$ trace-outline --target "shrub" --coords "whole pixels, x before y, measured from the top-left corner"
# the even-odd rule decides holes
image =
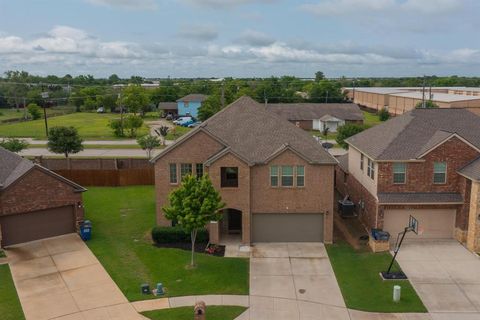
[[[113,131],[114,135],[117,137],[124,137],[123,126],[121,119],[113,119],[109,121],[109,126]]]
[[[153,228],[151,233],[153,241],[157,244],[168,243],[191,243],[191,238],[190,232],[186,231],[178,225],[173,227],[167,227],[157,226]],[[208,233],[206,229],[198,230],[197,237],[197,242],[202,243],[207,243],[209,239]]]
[[[379,120],[383,122],[384,121],[388,120],[390,117],[390,115],[387,109],[385,108],[383,108],[378,112]]]
[[[33,120],[35,120],[40,119],[41,115],[40,107],[36,104],[34,103],[30,103],[27,107],[28,111],[30,114]]]
[[[337,142],[342,148],[347,149],[349,145],[344,141],[348,138],[354,135],[359,133],[368,128],[368,127],[364,125],[352,124],[346,124],[344,125],[339,127],[337,131],[337,135],[336,140]]]
[[[16,138],[5,138],[7,139],[2,139],[0,142],[0,146],[4,148],[9,151],[17,153],[28,147],[28,143],[25,140]]]

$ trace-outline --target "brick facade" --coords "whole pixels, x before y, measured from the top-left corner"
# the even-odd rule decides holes
[[[331,242],[333,235],[333,201],[334,165],[312,165],[290,150],[286,150],[273,159],[266,165],[260,165],[250,166],[232,153],[227,153],[203,169],[210,177],[214,186],[219,192],[227,208],[239,210],[242,212],[242,243],[251,243],[250,235],[252,215],[256,213],[313,213],[324,214],[324,242]],[[157,223],[166,226],[170,225],[161,208],[167,204],[169,193],[179,185],[169,184],[169,163],[203,163],[224,148],[220,143],[205,133],[199,131],[155,162],[156,191],[157,199]],[[296,188],[280,188],[270,187],[269,165],[303,165],[305,169],[305,187]],[[238,188],[221,188],[221,167],[238,167]],[[210,236],[213,243],[219,240],[222,227],[222,221],[209,225]],[[195,164],[193,168],[195,175]]]

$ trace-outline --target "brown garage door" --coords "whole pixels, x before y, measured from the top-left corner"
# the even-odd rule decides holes
[[[0,217],[0,223],[2,234],[2,246],[6,246],[40,239],[75,232],[75,223],[73,206],[66,206],[57,208],[13,215]]]
[[[323,242],[323,214],[260,214],[252,214],[252,236],[253,242]]]
[[[455,217],[456,211],[455,209],[437,209],[433,210],[423,209],[414,210],[400,209],[385,210],[384,217],[384,230],[389,232],[392,236],[392,240],[396,240],[397,234],[403,231],[408,224],[410,214],[411,215],[418,219],[420,229],[423,228],[423,234],[416,235],[413,233],[407,233],[407,239],[448,239],[453,238],[454,234]]]

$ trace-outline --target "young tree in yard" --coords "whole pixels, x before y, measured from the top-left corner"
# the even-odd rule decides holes
[[[150,159],[151,157],[151,153],[153,149],[160,146],[160,142],[158,138],[154,136],[150,135],[146,135],[137,139],[137,142],[143,150],[146,150],[148,158]]]
[[[2,147],[9,151],[17,153],[27,148],[28,144],[25,140],[16,138],[7,138],[0,141],[0,147]]]
[[[388,120],[390,117],[390,115],[387,109],[385,108],[383,108],[378,112],[379,120],[383,122],[384,121]]]
[[[337,131],[337,135],[336,140],[339,145],[345,149],[348,149],[348,144],[344,141],[348,138],[358,133],[359,133],[368,128],[368,127],[364,125],[350,124],[346,124],[344,125],[339,127]]]
[[[73,127],[58,126],[49,129],[48,141],[47,146],[50,151],[55,153],[64,154],[67,159],[70,153],[77,153],[84,149],[82,144],[83,140],[79,135],[77,129]]]
[[[143,123],[143,119],[139,116],[134,115],[130,115],[125,118],[124,125],[123,123],[125,129],[129,131],[129,137],[136,137],[137,130],[142,127]]]
[[[206,226],[208,222],[220,220],[221,216],[219,212],[225,205],[222,201],[220,195],[215,189],[208,175],[205,175],[200,178],[188,175],[183,178],[181,185],[170,193],[169,198],[170,205],[162,208],[167,219],[177,221],[182,228],[191,234],[191,242],[192,246],[191,257],[191,266],[195,267],[194,258],[194,249],[197,231]]]
[[[120,119],[113,119],[109,122],[108,126],[112,129],[115,136],[118,137],[122,137],[124,136],[123,127],[123,121]]]
[[[122,98],[121,104],[127,107],[129,111],[135,114],[139,112],[143,114],[145,110],[149,107],[150,100],[148,95],[146,89],[138,85],[130,85],[125,88],[122,93]]]
[[[33,120],[36,120],[41,118],[41,109],[38,105],[34,103],[30,103],[27,107],[27,109],[31,116]]]

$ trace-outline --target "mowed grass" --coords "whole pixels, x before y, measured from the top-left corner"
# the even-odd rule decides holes
[[[116,114],[79,113],[73,113],[66,115],[48,118],[48,124],[49,128],[56,126],[72,126],[78,129],[80,136],[85,139],[119,139],[113,135],[113,131],[109,126],[109,121],[120,116]],[[29,121],[9,124],[4,124],[0,125],[0,137],[29,137],[41,139],[46,139],[44,119],[43,119]],[[145,124],[138,132],[138,135],[143,135],[148,133],[148,128]]]
[[[184,320],[193,319],[193,307],[181,307],[179,308],[175,308],[144,312],[142,314],[148,318],[154,320]],[[211,320],[233,320],[246,310],[246,308],[237,306],[207,306],[206,313],[206,319]]]
[[[14,119],[23,120],[25,116],[24,110],[23,108],[19,109],[9,108],[0,108],[0,121],[9,120]],[[66,106],[58,106],[56,107],[46,108],[47,115],[57,115],[68,114],[74,111],[74,108]],[[27,111],[27,117],[29,118],[31,117],[29,113]],[[41,115],[43,118],[43,108],[41,111]]]
[[[166,137],[167,140],[175,140],[192,130],[192,128],[185,127],[181,126],[175,126],[174,129],[170,129]]]
[[[247,259],[214,257],[204,254],[196,254],[197,267],[193,270],[186,267],[190,261],[190,252],[185,250],[157,248],[151,243],[150,236],[151,229],[155,224],[155,198],[153,186],[136,186],[132,187],[104,188],[97,187],[89,189],[84,195],[86,218],[93,222],[92,239],[87,244],[129,300],[133,301],[154,298],[154,296],[141,294],[140,285],[147,282],[153,287],[160,281],[166,288],[167,296],[175,296],[209,294],[248,294],[249,264]]]
[[[361,251],[357,251],[349,245],[345,243],[337,243],[339,244],[327,245],[327,251],[346,304],[348,308],[372,312],[428,312],[408,280],[404,281],[383,281],[380,277],[379,273],[387,269],[392,257],[389,253],[376,253]],[[401,285],[401,301],[397,303],[393,302],[392,298],[394,285]],[[395,269],[400,270],[399,266],[395,263]]]
[[[374,126],[380,124],[381,122],[378,115],[377,114],[373,112],[363,111],[364,117],[364,124],[368,126]]]
[[[20,320],[25,319],[21,306],[11,275],[9,266],[6,264],[0,266],[0,318],[3,320]]]

